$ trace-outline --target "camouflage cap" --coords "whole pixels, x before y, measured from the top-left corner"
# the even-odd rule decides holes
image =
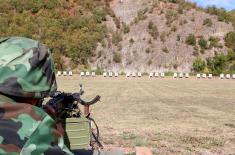
[[[43,98],[53,93],[57,88],[54,69],[54,66],[51,54],[49,50],[45,45],[41,44],[37,41],[26,38],[18,37],[12,37],[8,38],[0,38],[0,92],[9,95],[20,97],[39,98]]]

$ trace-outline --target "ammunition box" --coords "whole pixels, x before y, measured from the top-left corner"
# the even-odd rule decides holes
[[[65,132],[64,140],[67,147],[68,146],[71,150],[82,149],[88,149],[89,145],[90,147],[91,134],[91,130],[90,126],[89,121],[86,117],[82,116],[78,118],[68,118],[62,122]]]

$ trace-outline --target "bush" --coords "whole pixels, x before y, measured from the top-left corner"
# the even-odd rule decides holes
[[[151,36],[156,40],[158,38],[159,34],[157,26],[155,25],[154,24],[151,20],[148,25],[148,31]]]
[[[151,52],[150,48],[148,48],[144,51],[148,54]]]
[[[194,45],[192,46],[196,45],[196,36],[195,38],[194,34],[189,34],[187,38],[186,39],[186,44],[190,45]]]
[[[122,41],[122,36],[120,32],[119,31],[115,31],[117,32],[112,33],[112,43],[117,46],[119,43],[120,42]]]
[[[180,41],[181,39],[181,37],[178,33],[177,37],[177,41]]]
[[[124,23],[123,24],[123,31],[125,34],[130,32],[130,27]]]
[[[137,23],[141,20],[145,20],[147,17],[146,13],[148,12],[148,8],[144,8],[146,9],[140,10],[138,11],[137,16],[135,19],[135,23]]]
[[[176,21],[177,16],[177,12],[173,10],[167,10],[165,16],[166,20],[167,20],[166,24],[169,26],[175,19]]]
[[[205,69],[206,65],[205,61],[200,58],[197,58],[193,63],[193,70],[196,72],[201,72]]]
[[[207,59],[207,64],[208,68],[213,74],[218,75],[221,73],[223,73],[226,69],[228,61],[227,56],[223,54],[219,55],[217,55],[213,58],[211,58]]]
[[[128,41],[132,44],[134,43],[134,39],[132,38]]]
[[[95,20],[99,23],[101,23],[101,22],[106,20],[106,16],[107,14],[105,10],[101,8],[97,7],[99,8],[95,8],[93,11],[93,16]]]
[[[216,37],[210,37],[209,39],[210,43],[209,48],[216,47],[220,46],[219,45],[219,43],[220,39]]]
[[[177,27],[174,25],[173,27],[172,25],[171,31],[176,32],[177,31]]]
[[[116,52],[114,52],[113,59],[114,62],[117,63],[121,63],[121,54]]]
[[[206,18],[203,22],[203,25],[205,25],[209,27],[211,27],[213,24],[211,19],[210,18]]]
[[[233,49],[235,52],[235,31],[234,31],[227,33],[225,37],[225,45],[229,48]]]
[[[167,47],[165,47],[161,50],[165,53],[169,53],[169,51]]]
[[[165,42],[166,33],[164,32],[162,32],[160,36],[160,40],[163,42]]]
[[[207,49],[207,40],[206,40],[203,38],[201,38],[198,43],[200,45],[201,49],[204,49],[202,50]]]
[[[151,59],[148,61],[148,65],[151,65],[152,64],[152,60]]]
[[[115,24],[118,29],[122,28],[121,27],[121,24],[120,19],[115,16],[114,19]]]

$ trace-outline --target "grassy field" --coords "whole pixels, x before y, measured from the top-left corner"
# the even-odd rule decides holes
[[[195,79],[174,79],[170,78],[160,79],[150,79],[146,77],[140,78],[105,78],[101,77],[91,78],[81,78],[77,76],[71,77],[59,77],[58,80],[59,89],[72,92],[79,91],[79,83],[83,84],[85,90],[84,99],[90,99],[97,94],[102,95],[102,101],[93,107],[92,111],[96,120],[100,127],[102,138],[106,146],[119,146],[125,148],[127,152],[133,150],[135,146],[147,146],[153,149],[154,154],[235,154],[235,80],[223,80],[215,79],[211,80],[203,79],[199,80]]]

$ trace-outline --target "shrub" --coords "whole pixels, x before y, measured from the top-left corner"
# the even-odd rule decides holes
[[[152,64],[152,60],[151,59],[148,61],[148,65],[151,65]]]
[[[183,14],[184,9],[182,5],[178,5],[177,11],[179,14]]]
[[[146,8],[142,10],[139,10],[137,14],[136,23],[140,20],[145,20],[147,17],[146,13],[148,12],[148,8]]]
[[[212,37],[212,35],[209,39],[210,43],[209,48],[216,47],[220,46],[219,45],[219,41],[221,40],[217,37]]]
[[[181,39],[181,37],[178,33],[177,37],[177,41],[180,41]]]
[[[196,36],[195,38],[194,34],[189,34],[187,38],[186,39],[186,44],[190,45],[194,45],[192,46],[196,45]]]
[[[112,43],[117,46],[118,45],[121,40],[122,42],[122,36],[120,32],[119,31],[115,31],[117,32],[112,33]]]
[[[201,38],[198,43],[200,45],[201,49],[204,49],[202,50],[207,49],[207,40],[206,40],[203,38]]]
[[[122,28],[121,27],[121,24],[120,19],[115,16],[114,19],[115,24],[118,29]]]
[[[165,32],[162,32],[160,36],[160,40],[163,42],[165,42],[165,38],[166,36]]]
[[[213,24],[211,19],[210,18],[206,18],[203,22],[203,25],[205,25],[209,27],[211,27]]]
[[[167,21],[166,24],[169,26],[175,19],[176,21],[177,16],[177,12],[173,10],[167,10],[165,14],[165,17]]]
[[[213,58],[208,58],[207,61],[207,65],[210,71],[212,71],[212,73],[217,75],[225,71],[228,61],[227,56],[223,54],[219,55],[217,55]]]
[[[148,48],[144,51],[149,54],[151,52],[150,48]]]
[[[227,33],[225,37],[225,45],[229,48],[233,49],[235,52],[235,31],[234,31]]]
[[[134,43],[134,39],[132,38],[128,41],[132,44]]]
[[[101,23],[101,22],[106,20],[106,16],[107,14],[105,10],[101,8],[95,8],[93,11],[93,16],[95,20],[99,23]]]
[[[228,49],[227,59],[230,61],[234,61],[235,59],[235,51],[231,50],[233,49]]]
[[[130,27],[124,23],[123,24],[123,31],[125,34],[130,32]]]
[[[200,58],[197,58],[193,63],[193,70],[196,72],[201,72],[205,69],[206,65],[205,61]]]
[[[114,62],[117,63],[121,63],[121,54],[116,52],[114,52],[113,59]]]
[[[177,31],[177,27],[174,25],[173,27],[172,25],[171,31],[176,32]]]
[[[151,20],[148,25],[148,31],[151,36],[156,40],[158,38],[159,34],[157,26],[155,25],[154,24]]]
[[[167,47],[165,47],[161,50],[165,53],[169,53],[169,51]]]

